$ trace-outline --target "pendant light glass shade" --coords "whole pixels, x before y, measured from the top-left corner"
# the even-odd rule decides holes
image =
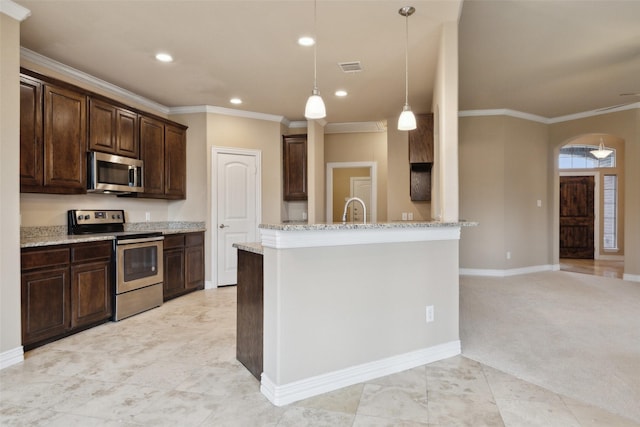
[[[590,153],[594,156],[599,159],[603,159],[609,156],[613,151],[614,150],[610,150],[606,149],[605,148],[602,137],[600,140],[599,149],[597,150],[591,150]]]
[[[412,130],[416,129],[417,125],[415,116],[411,110],[409,105],[405,105],[402,112],[399,117],[398,122],[398,130],[404,130],[402,131]]]
[[[317,85],[317,23],[316,0],[314,0],[314,30],[316,41],[314,44],[314,86],[312,91],[312,95],[308,98],[305,108],[305,118],[310,119],[321,119],[326,117],[326,110],[324,102],[321,97],[318,90]]]
[[[398,130],[407,131],[416,129],[416,119],[408,103],[408,82],[409,78],[408,67],[408,17],[415,12],[415,8],[411,6],[406,6],[399,9],[398,13],[406,18],[406,33],[405,56],[405,104],[398,120]]]
[[[313,88],[312,95],[308,98],[305,109],[305,117],[308,119],[320,119],[326,117],[326,110],[325,105],[321,97],[317,88]]]

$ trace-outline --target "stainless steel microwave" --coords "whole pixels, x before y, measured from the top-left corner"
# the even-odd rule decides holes
[[[88,153],[87,170],[87,191],[99,193],[125,193],[144,192],[143,179],[143,161],[136,159],[93,151]]]

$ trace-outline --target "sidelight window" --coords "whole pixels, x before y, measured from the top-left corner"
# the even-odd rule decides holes
[[[604,224],[603,245],[604,249],[617,249],[617,208],[618,184],[616,175],[604,175],[604,211],[603,220]]]

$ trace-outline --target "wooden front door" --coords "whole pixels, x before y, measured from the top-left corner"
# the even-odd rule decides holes
[[[594,176],[561,176],[560,181],[560,213],[559,217],[560,227],[560,258],[571,258],[594,259],[594,224],[595,220],[594,205],[594,195],[595,181]]]

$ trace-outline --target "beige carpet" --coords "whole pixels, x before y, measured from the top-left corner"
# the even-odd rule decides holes
[[[462,276],[460,280],[460,330],[463,355],[558,393],[595,405],[640,423],[640,283],[576,273],[557,271],[501,278]]]

